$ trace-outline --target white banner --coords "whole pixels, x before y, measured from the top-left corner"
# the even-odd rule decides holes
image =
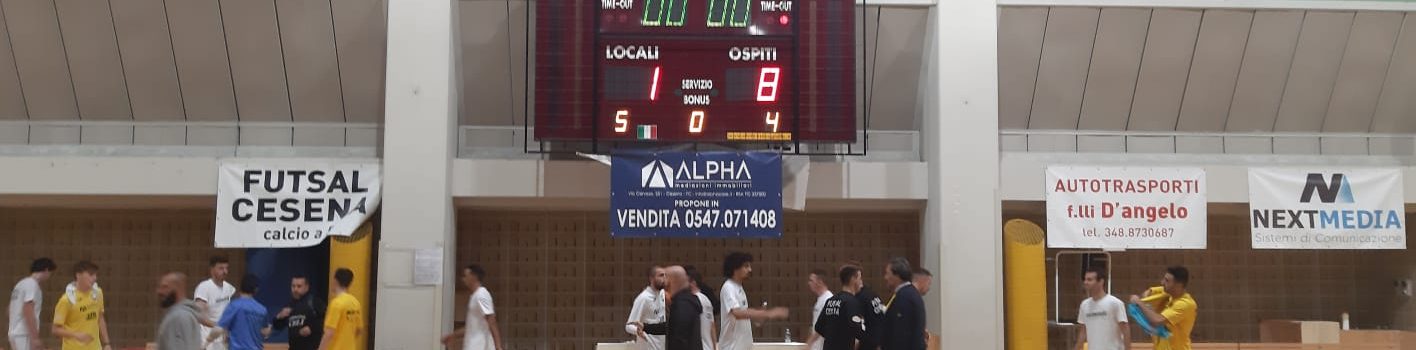
[[[340,162],[320,161],[298,162],[284,160],[273,162],[223,162],[220,167],[217,198],[215,246],[219,248],[260,247],[306,247],[320,244],[326,236],[349,236],[377,209],[381,198],[381,172],[379,162]]]
[[[1341,169],[1254,168],[1249,170],[1250,219],[1253,249],[1406,249],[1406,242],[1402,170],[1385,168]]]
[[[1057,167],[1048,167],[1047,172],[1046,194],[1047,208],[1047,244],[1053,248],[1160,249],[1206,249],[1207,225],[1207,205],[1205,172],[1198,168]]]

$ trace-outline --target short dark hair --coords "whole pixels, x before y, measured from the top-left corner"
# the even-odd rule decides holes
[[[683,267],[685,271],[691,282],[695,283],[701,286],[705,284],[702,279],[702,275],[700,271],[693,265],[684,265]]]
[[[810,274],[815,276],[824,283],[829,284],[828,279],[829,275],[825,270],[821,269],[813,269]]]
[[[724,270],[724,277],[730,279],[733,277],[734,272],[743,266],[753,261],[753,258],[751,254],[744,252],[730,252],[725,258],[723,266]]]
[[[469,264],[463,268],[468,271],[473,275],[477,276],[479,282],[485,278],[486,274],[485,270],[480,265],[476,264]]]
[[[929,277],[933,277],[932,273],[928,270],[924,268],[921,267],[916,269],[912,271],[914,274],[921,275]],[[917,277],[919,276],[914,276]]]
[[[1083,279],[1088,274],[1095,274],[1095,278],[1099,281],[1104,281],[1108,280],[1108,276],[1105,270],[1102,267],[1096,266],[1085,269],[1083,273]]]
[[[49,258],[45,257],[42,257],[34,260],[33,261],[30,268],[30,273],[47,272],[51,272],[57,270],[57,266],[55,262]]]
[[[651,278],[655,277],[656,271],[660,269],[662,267],[658,265],[650,265],[646,270],[646,277],[650,277]]]
[[[334,278],[341,288],[347,288],[353,283],[354,276],[351,270],[347,268],[338,268],[334,274]]]
[[[94,273],[98,272],[99,268],[95,263],[85,260],[77,262],[74,266],[73,271],[76,275],[80,273]]]
[[[302,273],[293,273],[291,276],[292,281],[296,279],[299,279],[308,281],[308,278],[306,274]]]
[[[214,267],[220,264],[229,264],[229,260],[224,256],[212,256],[209,260],[209,267]]]
[[[1166,268],[1168,274],[1172,275],[1175,281],[1180,283],[1188,287],[1189,283],[1189,274],[1188,269],[1182,266],[1177,265]]]
[[[259,288],[260,284],[260,278],[253,274],[247,274],[243,276],[240,287],[240,292],[244,294],[255,294]]]
[[[843,266],[839,270],[839,278],[843,286],[849,284],[850,282],[861,270],[858,266],[852,264],[848,264]]]
[[[889,265],[890,272],[901,280],[907,282],[912,280],[913,274],[911,269],[911,265],[907,259],[903,257],[895,257],[890,260]]]

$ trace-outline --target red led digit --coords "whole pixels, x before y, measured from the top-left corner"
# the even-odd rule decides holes
[[[689,124],[689,131],[692,133],[701,133],[704,127],[706,116],[704,112],[699,110],[695,110],[691,112]]]
[[[650,101],[656,100],[657,94],[657,86],[660,79],[660,73],[661,67],[655,66],[653,76],[651,84],[651,90],[649,96]]]
[[[780,77],[780,67],[763,67],[760,72],[757,93],[757,101],[764,102],[772,102],[776,101],[778,92],[778,84]]]

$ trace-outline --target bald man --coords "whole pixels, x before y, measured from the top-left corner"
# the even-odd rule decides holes
[[[156,344],[158,350],[187,350],[200,349],[203,345],[199,320],[202,313],[194,302],[188,299],[185,293],[187,289],[187,278],[184,274],[177,272],[172,272],[162,276],[157,284],[156,293],[161,306],[165,312],[157,332]]]
[[[667,323],[659,325],[646,325],[646,333],[665,335],[665,350],[712,350],[703,348],[701,329],[703,306],[698,297],[693,293],[690,280],[684,268],[680,266],[672,266],[665,269],[667,279],[668,303]]]

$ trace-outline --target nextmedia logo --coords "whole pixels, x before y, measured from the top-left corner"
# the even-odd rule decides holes
[[[1253,208],[1251,212],[1251,228],[1304,229],[1400,229],[1404,227],[1403,214],[1395,210],[1379,208],[1331,209],[1293,209]],[[1351,185],[1344,173],[1334,173],[1326,177],[1320,173],[1309,173],[1299,198],[1300,203],[1313,203],[1315,195],[1319,203],[1330,204],[1350,204],[1355,203]]]
[[[1303,190],[1300,199],[1301,203],[1312,203],[1312,198],[1316,193],[1322,203],[1354,203],[1355,201],[1351,190],[1351,186],[1344,174],[1338,173],[1333,173],[1330,180],[1325,180],[1322,173],[1309,173]]]

